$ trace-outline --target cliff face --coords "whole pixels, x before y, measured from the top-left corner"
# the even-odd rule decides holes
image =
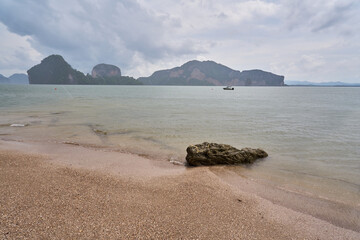
[[[108,64],[99,64],[92,68],[92,74],[91,74],[93,78],[102,77],[121,77],[121,69],[116,66]]]
[[[176,67],[172,69],[166,70],[156,71],[149,77],[144,77],[137,79],[147,85],[206,85],[221,86],[225,85],[250,86],[284,86],[284,77],[260,70],[237,71],[212,61],[204,61],[202,62],[194,60],[186,63],[180,67]]]
[[[121,69],[115,66],[108,64],[99,64],[94,67],[91,74],[86,76],[81,72],[74,69],[59,55],[52,55],[40,61],[42,62],[28,70],[29,84],[78,84],[101,85],[132,85],[136,84],[157,85],[193,85],[222,86],[226,85],[241,86],[284,86],[284,77],[260,70],[249,70],[241,72],[211,61],[191,61],[186,63],[181,66],[166,70],[156,71],[149,77],[143,77],[136,80],[131,77],[121,76]]]
[[[74,69],[64,60],[62,56],[58,55],[52,55],[40,61],[42,62],[28,70],[29,84],[69,84],[92,85],[141,85],[142,83],[131,77],[125,76],[121,76],[121,72],[119,68],[113,65],[105,64],[99,64],[93,68],[92,72],[93,76],[89,75],[86,76],[81,72]]]
[[[32,84],[80,84],[86,81],[86,78],[84,74],[74,69],[64,60],[62,56],[58,55],[52,55],[40,61],[42,62],[28,70],[29,83]]]
[[[101,63],[92,68],[92,74],[87,76],[89,85],[90,84],[112,85],[142,85],[142,83],[135,79],[131,77],[127,76],[121,76],[121,72],[120,68],[114,65],[106,64]]]
[[[260,70],[243,70],[238,76],[238,78],[235,78],[235,83],[232,85],[237,85],[256,86],[284,86],[284,76],[280,76],[272,73],[271,72],[267,72]]]

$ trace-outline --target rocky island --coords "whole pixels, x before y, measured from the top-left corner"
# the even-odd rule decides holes
[[[246,70],[241,72],[230,68],[221,64],[219,64],[213,61],[200,61],[194,60],[186,63],[181,66],[170,69],[157,71],[148,77],[142,77],[137,79],[146,85],[187,85],[210,86],[225,86],[229,85],[234,86],[284,86],[284,76],[282,76],[260,70]]]
[[[58,55],[51,55],[41,61],[41,63],[33,67],[26,72],[28,72],[29,80],[30,84],[68,84],[91,85],[139,85],[142,83],[131,77],[125,76],[121,76],[121,72],[119,68],[113,65],[105,64],[99,64],[94,67],[91,75],[87,74],[86,76],[81,72],[73,68],[66,62],[62,56]]]
[[[41,61],[41,63],[32,67],[32,68],[27,71],[29,78],[29,83],[32,84],[80,84],[86,81],[86,76],[81,72],[74,69],[66,62],[62,56],[58,55],[51,55]]]
[[[175,85],[202,86],[222,86],[226,85],[239,86],[284,86],[284,76],[282,76],[260,70],[250,70],[238,71],[213,61],[199,61],[195,60],[187,62],[181,66],[170,69],[157,71],[148,77],[141,77],[137,79],[126,76],[122,76],[120,68],[114,65],[102,63],[95,66],[92,70],[91,74],[83,75],[85,74],[73,68],[59,55],[51,55],[41,61],[41,63],[33,67],[27,71],[30,84],[75,84],[98,85]]]
[[[112,77],[121,77],[121,72],[120,68],[114,65],[101,63],[95,66],[94,67],[91,74],[93,78],[97,78]]]

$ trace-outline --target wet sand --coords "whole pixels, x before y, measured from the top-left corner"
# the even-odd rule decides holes
[[[173,165],[167,162],[150,159],[129,153],[102,148],[88,147],[57,143],[26,143],[14,141],[0,141],[0,238],[5,239],[159,239],[360,239],[360,232],[340,227],[336,224],[292,209],[278,201],[271,201],[258,192],[261,188],[250,191],[252,182],[245,180],[246,187],[232,185],[210,167],[189,168]]]

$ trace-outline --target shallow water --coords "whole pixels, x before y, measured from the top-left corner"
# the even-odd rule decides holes
[[[67,141],[85,144],[93,144],[117,147],[137,153],[150,155],[159,159],[184,161],[186,147],[190,144],[200,143],[205,141],[231,144],[236,147],[260,147],[266,150],[270,157],[250,167],[229,167],[230,170],[244,176],[271,182],[275,185],[357,205],[360,198],[360,88],[308,87],[236,87],[234,91],[225,91],[218,87],[128,86],[104,86],[0,85],[0,138],[9,138],[14,137],[35,140]],[[13,123],[29,125],[25,127],[9,127]]]

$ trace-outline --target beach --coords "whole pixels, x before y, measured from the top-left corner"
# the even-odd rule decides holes
[[[254,184],[250,179],[244,179],[245,188],[229,184],[225,179],[218,176],[221,170],[211,167],[203,167],[191,168],[141,156],[127,152],[93,146],[80,146],[76,144],[47,142],[27,142],[2,139],[0,143],[0,190],[1,216],[0,233],[2,239],[172,239],[359,239],[359,220],[347,228],[296,210],[279,201],[269,201],[256,192],[257,187],[251,191],[247,190]]]
[[[237,88],[230,93],[216,87],[128,86],[7,86],[0,89],[0,236],[6,239],[217,239],[360,239],[359,145],[360,137],[358,98],[359,88],[279,88],[273,87]],[[186,146],[205,142],[227,143],[237,148],[247,147],[264,149],[269,156],[250,165],[199,167],[185,167]]]
[[[360,9],[360,1],[273,1],[267,0],[225,1],[132,1],[128,0],[80,1],[0,1],[0,239],[189,239],[220,240],[224,239],[263,240],[360,240]]]

